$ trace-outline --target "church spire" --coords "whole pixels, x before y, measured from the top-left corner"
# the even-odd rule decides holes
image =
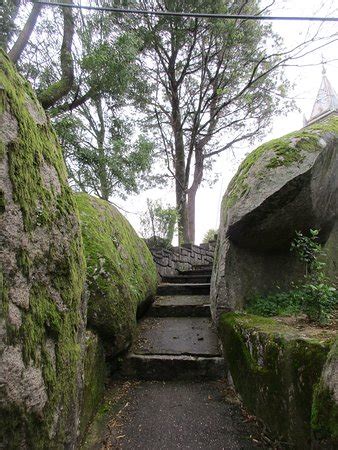
[[[307,126],[322,119],[328,115],[334,113],[338,114],[338,97],[335,91],[327,77],[325,63],[324,59],[322,59],[322,79],[320,87],[314,104],[310,118],[307,122]]]

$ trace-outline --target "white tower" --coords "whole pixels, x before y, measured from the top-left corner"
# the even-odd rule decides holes
[[[312,110],[311,117],[307,120],[305,118],[305,126],[310,125],[323,119],[332,114],[338,114],[338,97],[327,77],[324,63],[323,61],[322,78],[321,84]]]

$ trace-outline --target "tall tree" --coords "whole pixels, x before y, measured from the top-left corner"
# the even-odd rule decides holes
[[[272,117],[289,107],[282,98],[288,86],[281,70],[277,70],[286,60],[297,53],[297,48],[292,52],[282,52],[280,38],[273,33],[269,24],[245,19],[229,20],[202,19],[166,16],[162,17],[145,17],[143,22],[146,47],[145,55],[148,71],[148,79],[153,82],[153,94],[150,101],[149,116],[161,139],[162,149],[167,161],[168,171],[175,181],[176,205],[180,213],[181,241],[195,242],[195,212],[196,194],[202,182],[206,177],[206,168],[211,166],[215,157],[240,141],[249,141],[261,136],[269,128]],[[157,10],[259,15],[261,11],[260,0],[161,0],[141,0],[137,3],[143,8]]]
[[[112,195],[122,197],[126,194],[136,193],[146,184],[143,179],[147,179],[151,167],[153,146],[141,133],[136,140],[134,127],[128,120],[116,119],[116,113],[111,105],[107,106],[101,97],[97,97],[78,108],[75,114],[67,114],[55,123],[56,130],[60,138],[68,170],[71,183],[75,189],[94,194],[103,199],[109,201]]]

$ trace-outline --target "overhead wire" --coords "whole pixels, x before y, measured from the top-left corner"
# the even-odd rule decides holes
[[[207,13],[167,11],[149,10],[130,8],[122,8],[110,6],[99,6],[70,3],[66,3],[57,1],[31,0],[34,3],[46,6],[56,6],[61,7],[97,11],[103,11],[121,14],[132,14],[152,16],[161,16],[193,18],[204,18],[229,20],[233,19],[254,20],[281,21],[305,21],[338,22],[338,17],[299,16],[271,16],[240,14]]]

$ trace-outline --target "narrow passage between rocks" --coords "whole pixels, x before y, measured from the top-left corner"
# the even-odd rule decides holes
[[[137,338],[121,366],[119,373],[120,381],[112,381],[112,386],[106,396],[106,400],[95,420],[87,437],[83,449],[141,449],[145,450],[162,449],[212,449],[216,450],[266,448],[257,438],[258,430],[255,422],[247,420],[237,399],[224,381],[225,375],[224,363],[216,332],[212,326],[209,301],[211,267],[205,267],[183,272],[178,276],[164,277],[163,282],[158,289],[158,296],[146,316],[139,324]]]

